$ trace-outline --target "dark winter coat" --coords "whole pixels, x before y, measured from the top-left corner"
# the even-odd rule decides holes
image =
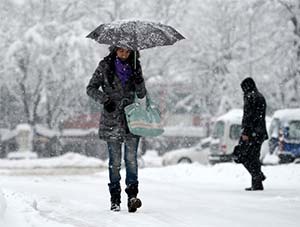
[[[138,60],[137,61],[136,70],[134,70],[135,76],[131,75],[129,79],[126,82],[124,87],[122,87],[121,81],[115,72],[114,66],[115,54],[111,53],[100,62],[91,79],[87,87],[87,94],[97,102],[102,105],[109,100],[112,100],[116,105],[115,111],[109,112],[104,108],[103,108],[100,119],[99,128],[99,138],[108,141],[118,141],[122,142],[129,139],[137,137],[129,132],[124,111],[125,106],[134,102],[135,92],[138,98],[144,98],[146,91],[145,84],[143,79],[136,82],[135,77],[143,78],[140,64]],[[131,64],[133,69],[133,61]]]
[[[255,83],[253,79],[249,77],[242,81],[241,86],[244,93],[244,110],[242,122],[242,134],[248,136],[250,141],[254,141],[261,144],[264,140],[268,139],[268,134],[267,134],[265,118],[266,112],[266,102],[264,96],[258,91]]]

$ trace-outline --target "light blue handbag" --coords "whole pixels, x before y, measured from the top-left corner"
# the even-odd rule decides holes
[[[132,134],[141,136],[146,137],[153,137],[161,135],[164,131],[161,120],[160,112],[156,105],[153,103],[148,93],[146,95],[146,106],[143,105],[139,102],[137,97],[135,97],[135,101],[134,103],[129,105],[124,108],[128,126],[129,129]]]

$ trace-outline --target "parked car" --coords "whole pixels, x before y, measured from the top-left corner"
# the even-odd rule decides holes
[[[188,148],[194,146],[206,136],[206,130],[204,127],[192,126],[180,126],[176,125],[178,126],[170,126],[164,127],[164,132],[162,136],[156,137],[147,137],[145,140],[145,144],[146,150],[157,150],[159,155],[160,156],[171,151],[176,150],[183,148]]]
[[[167,152],[162,157],[162,163],[164,166],[168,165],[172,165],[184,163],[191,163],[198,162],[202,164],[208,164],[208,150],[209,148],[207,147],[208,141],[204,140],[206,142],[201,142],[194,146],[189,148],[184,148]]]
[[[241,131],[241,125],[243,114],[243,110],[239,109],[232,109],[227,113],[217,118],[214,125],[212,132],[210,145],[209,150],[209,163],[213,164],[221,162],[227,162],[232,161],[232,154],[234,146],[238,144],[238,141],[240,137]]]
[[[279,158],[279,163],[287,163],[295,161],[296,158],[300,158],[300,108],[295,109],[283,109],[275,111],[273,115],[270,127],[269,138],[270,136],[269,143],[269,149],[271,154],[277,154]]]

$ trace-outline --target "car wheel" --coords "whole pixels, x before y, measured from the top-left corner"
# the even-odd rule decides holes
[[[281,164],[285,164],[294,162],[295,159],[296,158],[291,155],[278,154],[280,155],[278,155],[279,157],[279,163]]]
[[[218,163],[218,161],[215,161],[209,160],[209,164],[212,165],[214,165]]]
[[[177,163],[179,164],[180,163],[192,163],[192,160],[190,158],[184,157],[180,159],[179,159]]]

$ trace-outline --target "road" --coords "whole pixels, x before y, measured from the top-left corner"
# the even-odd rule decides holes
[[[1,226],[10,227],[45,226],[58,227],[84,227],[159,226],[176,226],[180,227],[203,226],[238,226],[254,227],[265,226],[299,226],[300,222],[299,214],[300,206],[300,165],[272,166],[265,167],[264,171],[268,177],[265,186],[266,190],[261,192],[247,192],[242,189],[250,183],[249,176],[240,165],[230,164],[211,166],[203,166],[195,164],[156,168],[140,169],[140,192],[139,196],[143,202],[142,208],[136,213],[128,213],[126,206],[126,194],[122,192],[121,212],[111,212],[107,185],[107,171],[103,170],[95,173],[90,173],[61,175],[36,175],[36,174],[17,176],[13,174],[0,176],[0,188],[2,188],[8,203],[7,213]],[[121,176],[125,175],[124,169]],[[126,187],[122,184],[123,189]]]

